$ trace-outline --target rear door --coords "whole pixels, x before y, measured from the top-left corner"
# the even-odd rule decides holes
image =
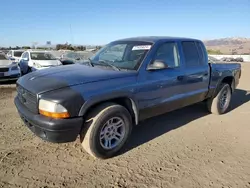
[[[181,42],[182,50],[182,55],[185,66],[185,73],[183,78],[184,84],[185,82],[184,89],[186,101],[186,105],[189,105],[204,100],[204,99],[207,94],[209,85],[209,81],[210,69],[208,64],[208,60],[204,45],[201,42],[197,41],[183,41]]]

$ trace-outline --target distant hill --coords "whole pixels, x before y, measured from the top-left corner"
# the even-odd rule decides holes
[[[250,38],[236,37],[233,37],[229,38],[225,38],[209,40],[205,40],[203,41],[206,46],[208,50],[212,50],[219,51],[224,54],[249,54],[250,56]]]

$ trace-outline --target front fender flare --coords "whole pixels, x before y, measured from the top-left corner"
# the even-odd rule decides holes
[[[116,95],[112,94],[104,97],[97,96],[90,99],[86,101],[85,102],[82,106],[79,112],[79,116],[84,116],[86,113],[91,107],[100,103],[102,103],[114,100],[120,98],[125,98],[129,99],[132,105],[132,109],[135,117],[135,121],[136,125],[138,124],[139,120],[139,115],[138,104],[136,100],[130,95]]]

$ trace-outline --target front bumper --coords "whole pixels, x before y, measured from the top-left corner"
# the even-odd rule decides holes
[[[0,81],[4,81],[17,80],[20,76],[21,74],[18,72],[14,74],[6,74],[2,77],[1,75],[0,80]]]
[[[14,101],[20,116],[27,127],[36,135],[44,140],[55,143],[60,143],[71,142],[75,141],[81,130],[81,128],[83,124],[83,118],[81,117],[72,118],[68,119],[57,119],[49,118],[39,114],[34,114],[27,109],[19,100],[16,96]]]

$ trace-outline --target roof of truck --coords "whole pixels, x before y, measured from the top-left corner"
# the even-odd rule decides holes
[[[137,41],[146,42],[150,42],[154,43],[161,40],[186,40],[199,41],[201,40],[190,38],[179,37],[163,36],[142,36],[138,37],[134,37],[122,39],[116,40],[117,41]]]

